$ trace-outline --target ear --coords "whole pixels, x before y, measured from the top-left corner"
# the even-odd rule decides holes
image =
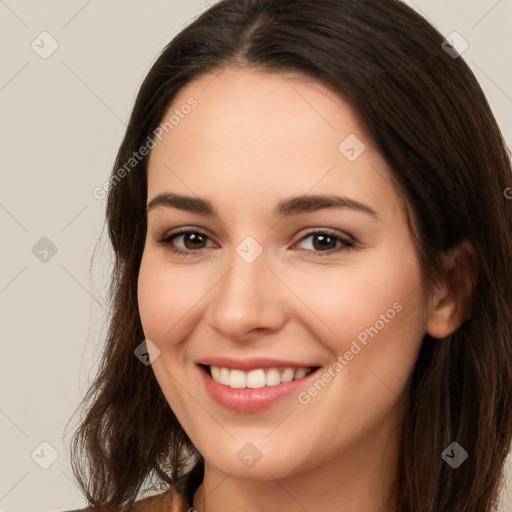
[[[472,301],[474,289],[477,281],[477,259],[474,249],[468,241],[464,241],[441,256],[446,278],[437,286],[432,294],[428,316],[426,332],[433,338],[442,339],[454,332],[471,314]]]

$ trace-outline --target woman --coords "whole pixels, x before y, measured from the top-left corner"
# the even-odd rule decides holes
[[[146,488],[164,490],[158,496],[137,502],[135,510],[281,510],[476,512],[493,510],[502,483],[504,462],[512,437],[512,274],[510,269],[512,206],[502,192],[512,185],[510,163],[502,137],[484,95],[465,62],[434,28],[408,7],[396,0],[223,0],[209,9],[168,44],[142,84],[109,184],[107,218],[115,259],[111,288],[113,314],[99,374],[83,402],[88,411],[73,440],[73,468],[90,504],[102,510],[117,510],[138,500]]]

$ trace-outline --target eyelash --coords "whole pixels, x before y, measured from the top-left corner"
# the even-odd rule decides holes
[[[300,249],[304,251],[313,252],[317,256],[322,257],[343,251],[353,249],[355,245],[353,241],[347,238],[344,238],[332,231],[327,229],[320,230],[313,230],[302,237],[297,243],[301,242],[309,237],[320,234],[335,238],[337,242],[340,241],[342,245],[339,247],[325,251],[318,251],[306,249]],[[178,249],[172,246],[174,239],[183,235],[194,234],[198,234],[208,239],[210,239],[206,234],[199,230],[183,229],[183,230],[166,235],[159,240],[158,243],[165,246],[168,251],[181,256],[187,256],[193,254],[197,254],[204,249],[204,247],[194,251],[188,250]]]

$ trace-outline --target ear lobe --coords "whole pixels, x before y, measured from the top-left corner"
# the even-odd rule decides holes
[[[474,249],[468,241],[464,241],[442,255],[442,259],[446,277],[436,288],[431,298],[430,309],[428,315],[426,332],[433,338],[442,339],[454,332],[471,314],[473,295],[477,280],[477,259]]]

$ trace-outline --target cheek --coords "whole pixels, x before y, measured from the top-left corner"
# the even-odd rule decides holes
[[[191,306],[195,295],[193,286],[185,286],[184,282],[183,272],[173,272],[149,252],[145,252],[141,264],[138,281],[138,303],[141,320],[145,335],[149,339],[161,342],[172,338],[172,330],[179,320]]]
[[[352,266],[332,275],[323,281],[325,285],[315,290],[304,282],[300,293],[308,299],[308,305],[322,321],[323,327],[318,327],[317,337],[333,354],[332,365],[318,377],[324,383],[315,383],[299,397],[313,423],[312,428],[322,429],[327,438],[349,441],[356,431],[360,435],[367,433],[391,415],[406,390],[423,338],[425,320],[420,271],[415,259],[403,260],[387,259],[381,255],[380,263],[359,269]]]
[[[380,332],[405,329],[415,326],[419,333],[424,327],[424,305],[421,299],[421,275],[418,263],[413,254],[408,258],[403,255],[399,258],[393,252],[387,254],[378,253],[363,264],[342,266],[335,270],[329,267],[319,268],[312,274],[295,281],[295,290],[298,296],[302,298],[316,318],[322,337],[338,355],[347,349],[351,341],[358,338],[363,341],[369,337],[368,328],[375,334],[375,329]]]
[[[138,281],[138,302],[141,321],[145,336],[156,344],[162,352],[163,359],[170,365],[175,365],[180,358],[186,358],[190,347],[190,343],[183,343],[188,339],[188,335],[197,328],[204,316],[210,292],[219,280],[219,273],[206,265],[177,265],[166,260],[166,255],[154,250],[150,247],[144,254],[141,263]]]
[[[299,295],[308,298],[307,304],[321,321],[318,325],[317,336],[332,354],[333,360],[339,363],[332,371],[333,377],[332,393],[328,393],[333,409],[337,409],[341,396],[352,403],[352,409],[361,420],[371,410],[375,420],[386,415],[397,399],[405,391],[425,333],[426,317],[422,291],[420,266],[412,248],[408,250],[381,252],[372,264],[351,265],[334,272],[330,269],[322,270],[323,274],[303,282]],[[319,400],[317,414],[323,417],[323,410]],[[326,375],[330,382],[332,376]]]
[[[176,384],[175,377],[183,371],[178,362],[180,355],[186,348],[187,344],[180,344],[186,333],[186,329],[191,317],[194,313],[194,306],[198,301],[198,287],[190,284],[190,276],[181,270],[172,269],[156,254],[150,249],[144,253],[141,263],[138,280],[138,298],[139,312],[145,337],[155,343],[160,351],[157,358],[153,361],[152,368],[162,390],[173,411],[183,420],[183,414],[187,409],[187,395],[183,396],[180,391],[180,386]]]

